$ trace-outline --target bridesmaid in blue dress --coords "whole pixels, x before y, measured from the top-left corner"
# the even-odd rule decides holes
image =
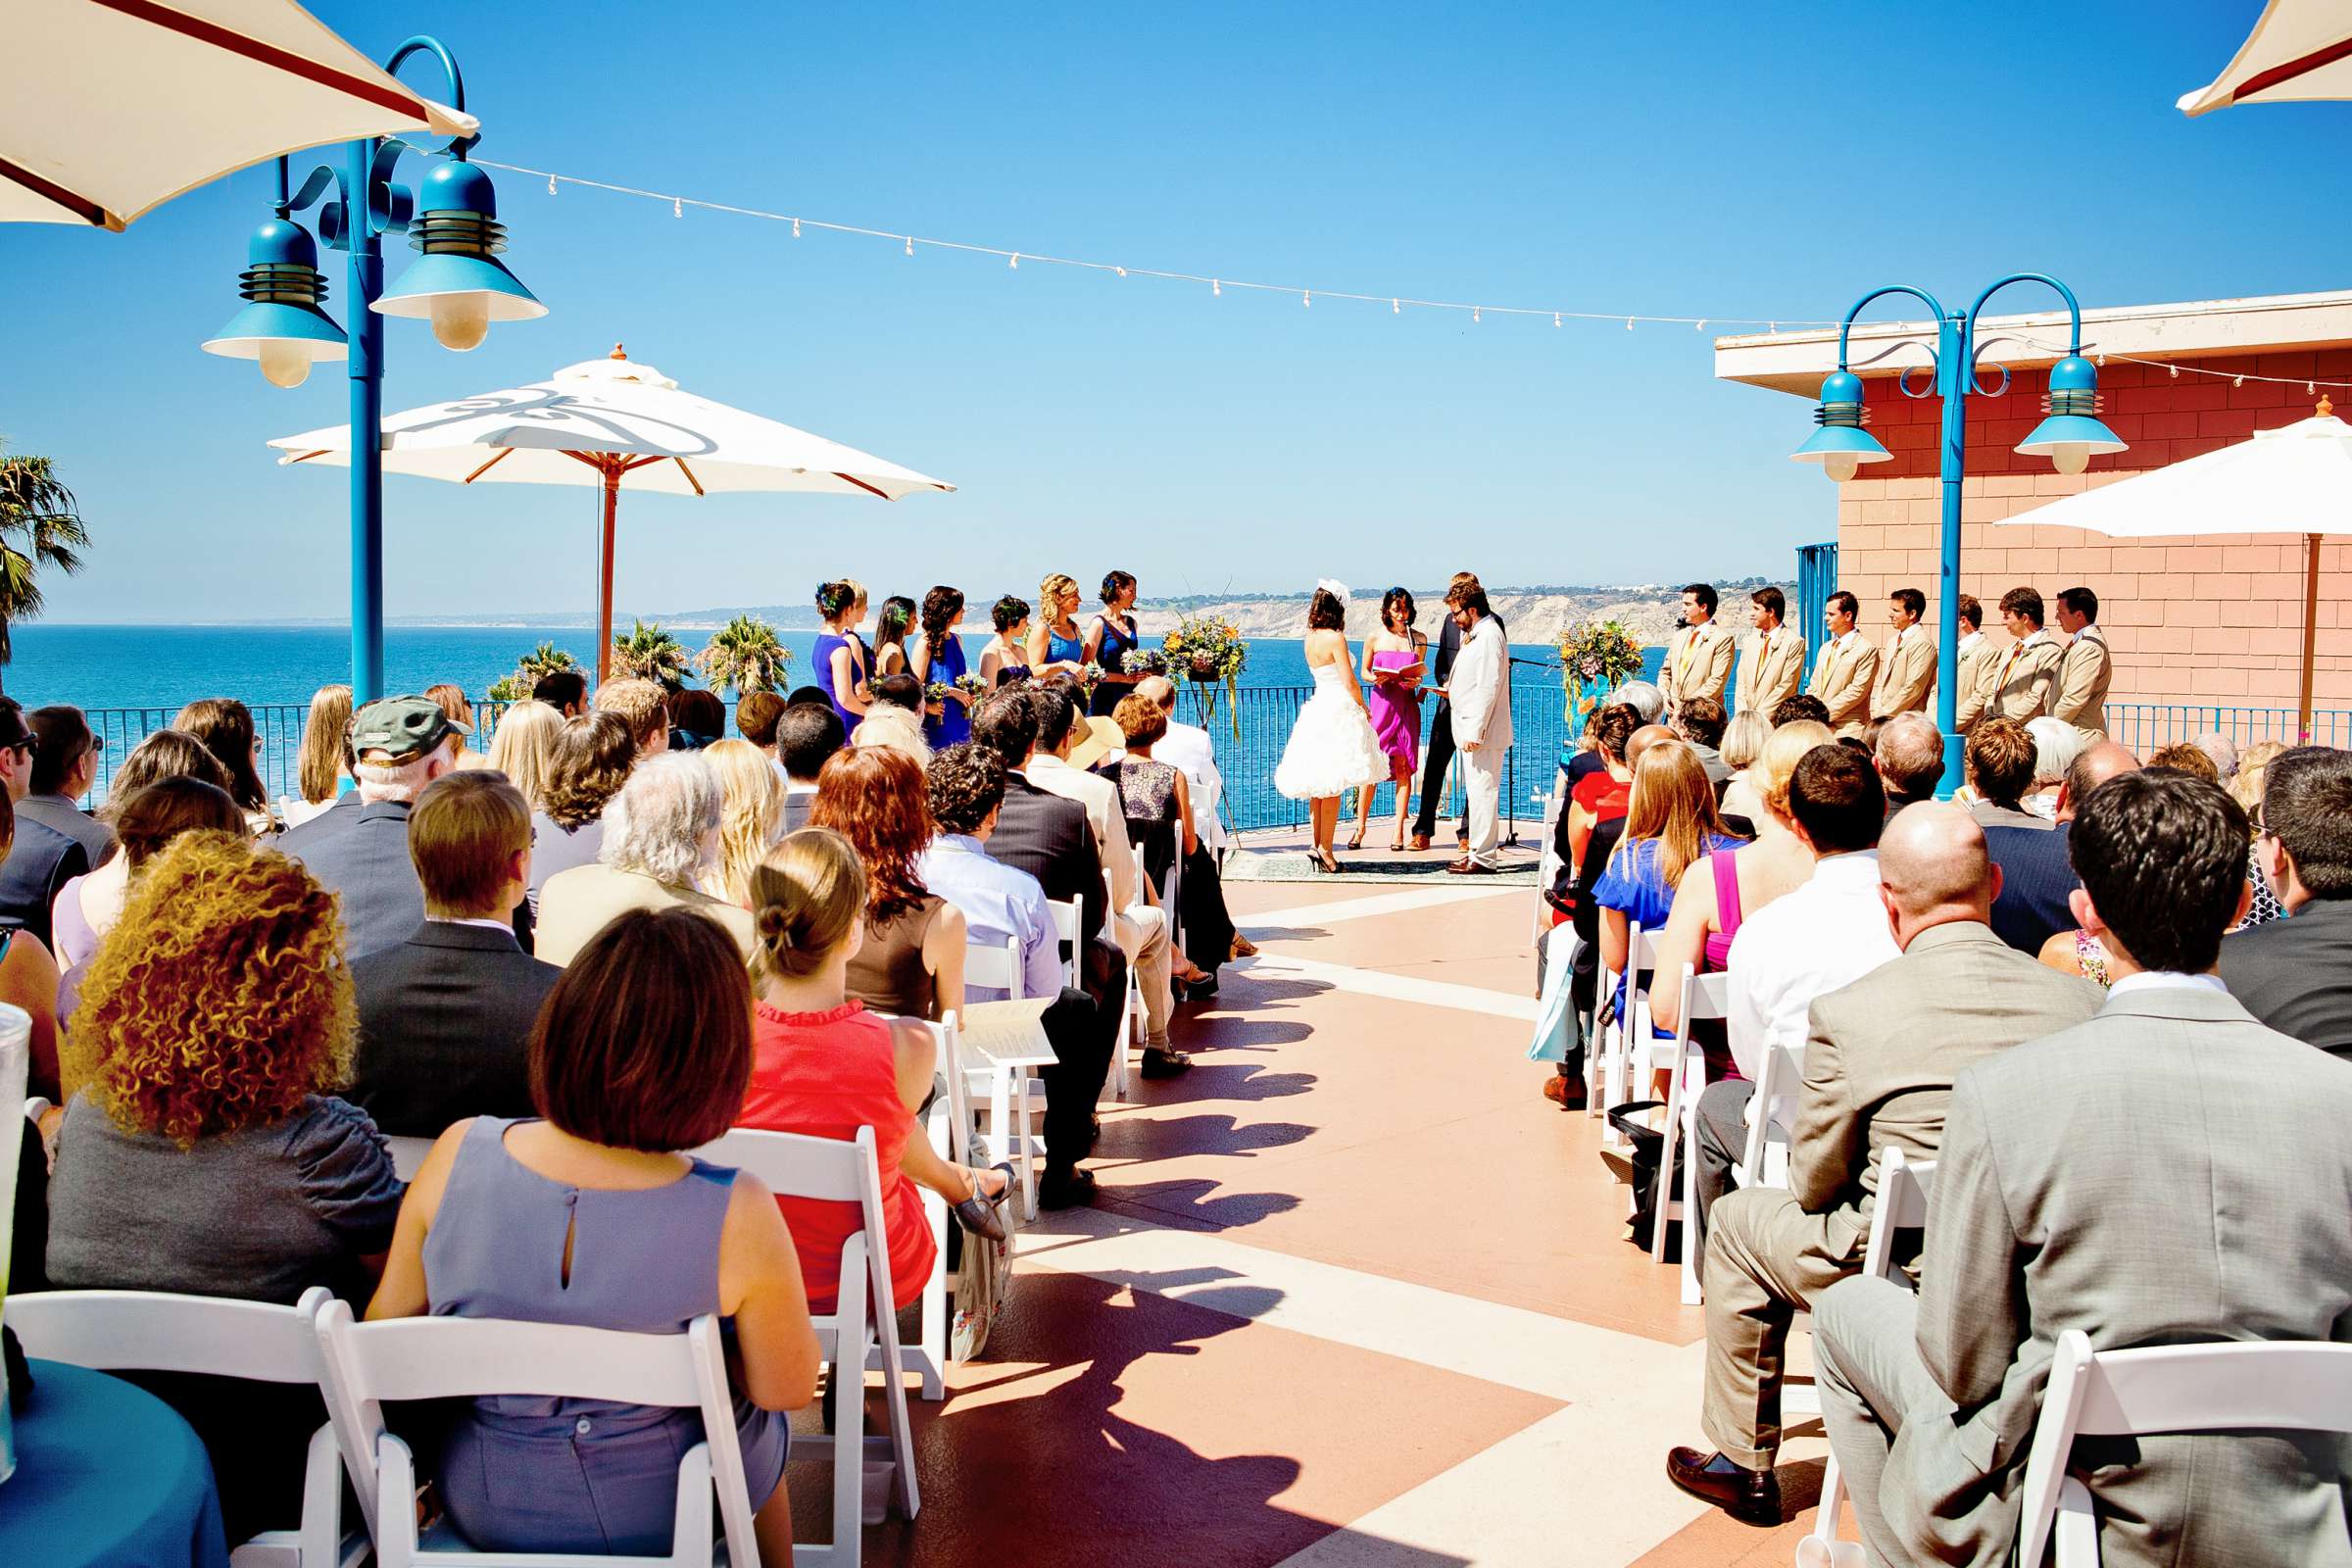
[[[1013,595],[1005,595],[992,607],[991,617],[996,633],[984,647],[979,660],[979,672],[992,691],[1006,684],[1016,684],[1029,678],[1031,671],[1026,651],[1031,608],[1027,602]]]
[[[867,704],[860,690],[866,678],[860,644],[844,629],[854,625],[858,600],[855,583],[845,580],[820,583],[813,598],[824,627],[814,642],[811,658],[811,681],[825,692],[846,732],[855,730],[863,717]]]
[[[970,738],[969,694],[955,686],[968,671],[963,648],[956,631],[964,612],[964,595],[954,587],[942,585],[931,588],[922,601],[919,615],[921,631],[906,649],[907,668],[927,685],[940,684],[950,688],[933,715],[927,707],[923,726],[926,741],[935,752]]]
[[[1075,578],[1056,572],[1043,579],[1037,616],[1027,635],[1028,663],[1033,676],[1040,678],[1062,672],[1077,675],[1086,661],[1083,635],[1074,617],[1081,599]]]
[[[1133,612],[1138,592],[1137,578],[1129,573],[1114,569],[1102,580],[1101,600],[1104,608],[1089,627],[1085,648],[1087,659],[1099,664],[1103,672],[1093,693],[1090,714],[1107,716],[1113,713],[1120,699],[1132,694],[1142,675],[1121,670],[1122,658],[1140,646]]]
[[[796,1250],[773,1195],[755,1178],[684,1153],[726,1131],[743,1105],[754,1057],[749,978],[732,941],[702,913],[678,908],[623,912],[570,960],[544,1004],[530,1046],[533,1094],[544,1119],[467,1118],[438,1138],[406,1196],[369,1321],[432,1314],[675,1335],[704,1314],[725,1318],[737,1363],[733,1433],[707,1434],[699,1411],[588,1399],[495,1395],[471,1400],[452,1423],[437,1478],[449,1521],[483,1551],[653,1554],[670,1548],[680,1455],[703,1440],[739,1441],[762,1560],[791,1562],[791,1519],[782,1474],[791,1437],[785,1412],[810,1402],[820,1362]]]

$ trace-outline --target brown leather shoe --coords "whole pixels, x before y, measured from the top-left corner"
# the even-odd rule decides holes
[[[1499,867],[1479,862],[1466,856],[1446,866],[1447,871],[1452,874],[1467,875],[1484,875],[1498,874]]]
[[[1411,836],[1410,849],[1416,852],[1426,852],[1431,848],[1432,840],[1430,835],[1416,832]]]
[[[1258,952],[1257,946],[1244,935],[1236,931],[1231,944],[1230,953],[1232,957],[1238,958],[1255,956]]]
[[[1683,1492],[1711,1503],[1741,1522],[1768,1527],[1778,1526],[1784,1520],[1776,1472],[1749,1470],[1719,1454],[1679,1446],[1670,1450],[1666,1466],[1670,1481]]]

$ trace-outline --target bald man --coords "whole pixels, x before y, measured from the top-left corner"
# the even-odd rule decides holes
[[[1702,1424],[1717,1452],[1676,1447],[1667,1460],[1675,1484],[1751,1524],[1779,1524],[1780,1373],[1790,1317],[1833,1283],[1859,1271],[1876,1197],[1876,1152],[1892,1145],[1913,1161],[1936,1159],[1954,1077],[1989,1054],[2082,1023],[2100,1008],[2105,993],[2087,981],[2058,973],[2003,945],[1987,924],[2000,882],[1982,830],[1962,808],[1931,802],[1910,806],[1887,823],[1879,848],[1880,894],[1900,957],[1814,1001],[1787,1188],[1743,1188],[1713,1203],[1703,1237],[1707,1359]]]
[[[2068,901],[2080,882],[2071,861],[2071,824],[2081,802],[2105,781],[2142,766],[2135,755],[2118,743],[2102,740],[2082,751],[2069,768],[2057,798],[2055,830],[1997,826],[1986,831],[1989,851],[2005,881],[1991,914],[1992,929],[2009,945],[2030,956],[2039,955],[2055,936],[2078,928]]]

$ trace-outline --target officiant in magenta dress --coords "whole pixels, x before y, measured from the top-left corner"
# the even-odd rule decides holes
[[[1419,757],[1421,683],[1427,671],[1428,639],[1412,627],[1417,608],[1409,592],[1400,586],[1392,588],[1382,597],[1380,629],[1366,639],[1360,674],[1365,684],[1368,710],[1378,742],[1389,762],[1389,781],[1394,785],[1396,829],[1391,850],[1402,852]],[[1350,850],[1361,849],[1378,788],[1376,783],[1359,791],[1355,829],[1349,841]]]
[[[1312,695],[1301,708],[1274,776],[1275,789],[1286,798],[1309,801],[1312,831],[1311,863],[1322,872],[1341,871],[1332,848],[1341,809],[1348,792],[1389,778],[1392,765],[1374,731],[1345,633],[1347,587],[1326,579],[1318,584],[1309,607],[1303,652],[1315,684]]]

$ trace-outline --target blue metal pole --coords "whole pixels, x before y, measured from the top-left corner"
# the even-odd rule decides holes
[[[368,197],[378,144],[371,138],[350,143],[346,210],[350,250],[350,292],[347,320],[351,461],[350,505],[352,684],[354,702],[361,705],[383,695],[383,515],[381,447],[383,318],[371,308],[382,292],[383,272],[380,238],[370,215]]]
[[[1963,739],[1956,726],[1959,574],[1965,458],[1965,405],[1973,374],[1966,351],[1962,318],[1938,316],[1937,381],[1942,402],[1940,466],[1941,518],[1936,680],[1936,719],[1944,738],[1944,772],[1936,790],[1937,799],[1949,800],[1964,782]]]

